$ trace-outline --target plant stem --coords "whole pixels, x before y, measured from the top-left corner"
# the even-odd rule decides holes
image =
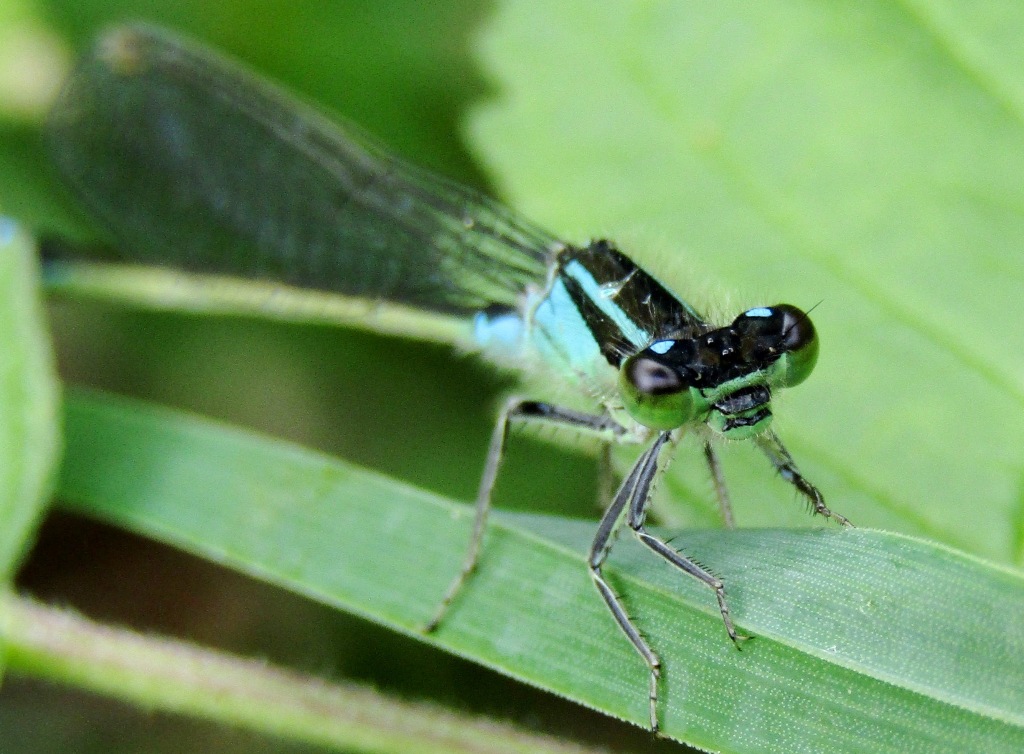
[[[317,678],[172,639],[143,634],[95,622],[68,610],[52,607],[9,593],[0,596],[0,645],[5,647],[8,669],[26,675],[50,679],[105,694],[142,707],[192,715],[264,733],[329,746],[369,752],[508,754],[531,752],[558,754],[583,754],[594,750],[527,733],[508,725],[458,714],[427,704],[398,701],[373,690],[350,684],[328,683]]]

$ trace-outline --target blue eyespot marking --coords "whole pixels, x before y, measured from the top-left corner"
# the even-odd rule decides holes
[[[649,347],[649,350],[660,355],[663,355],[669,351],[675,345],[675,341],[671,340],[664,340],[656,342]]]
[[[771,309],[766,307],[759,307],[757,308],[751,309],[745,312],[745,315],[749,317],[759,317],[764,318],[771,317],[773,313]]]

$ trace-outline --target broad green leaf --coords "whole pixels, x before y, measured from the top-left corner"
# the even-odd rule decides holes
[[[776,423],[807,475],[822,488],[833,507],[858,523],[922,535],[1002,561],[1024,560],[1024,512],[1020,364],[1020,339],[1021,223],[1012,208],[1022,152],[1014,106],[1014,51],[1010,43],[985,44],[1017,11],[958,19],[954,7],[917,5],[913,14],[880,5],[801,7],[782,2],[748,8],[648,2],[572,9],[564,5],[511,3],[481,40],[482,56],[501,93],[473,122],[476,141],[516,206],[572,239],[608,234],[682,294],[716,314],[731,315],[743,305],[784,300],[811,307],[824,343],[819,368],[809,381],[778,401]],[[763,504],[764,464],[745,447],[728,448],[726,468],[742,525],[809,525],[799,505]],[[677,523],[706,524],[715,520],[698,454],[684,452],[668,485]],[[787,497],[788,489],[779,482],[772,497]],[[708,285],[730,296],[709,296]]]
[[[58,390],[39,292],[38,272],[34,247],[27,235],[8,218],[0,217],[0,591],[7,585],[32,539],[35,526],[49,497],[54,469],[59,453],[58,424]]]
[[[1024,11],[1018,3],[989,3],[982,9],[948,2],[876,3],[683,3],[659,2],[579,4],[504,2],[480,42],[481,59],[498,93],[472,119],[473,142],[515,207],[573,240],[610,236],[677,291],[710,310],[730,317],[747,305],[787,302],[810,308],[823,342],[819,367],[807,382],[776,403],[777,427],[806,474],[823,489],[831,506],[859,524],[926,536],[1004,562],[1024,563],[1024,259],[1024,182],[1024,47],[1018,42]],[[764,463],[745,450],[729,451],[726,464],[741,525],[793,525],[807,520],[797,505],[764,504]],[[676,486],[708,491],[700,471],[682,467]],[[676,511],[682,522],[708,521],[707,507]],[[707,293],[708,286],[733,294],[726,306]],[[788,496],[781,482],[769,496]]]
[[[471,522],[469,508],[310,451],[170,410],[76,390],[66,402],[67,452],[59,492],[75,509],[148,535],[388,626],[600,710],[640,723],[646,719],[646,670],[616,626],[588,580],[584,559],[595,524],[528,514],[498,515],[488,532],[481,568],[434,636],[419,633],[459,564]],[[756,637],[739,653],[727,640],[711,595],[700,584],[673,572],[630,539],[618,543],[607,571],[665,662],[662,713],[666,733],[704,748],[735,751],[1019,751],[1024,745],[1024,593],[1020,575],[940,546],[880,531],[749,530],[733,532],[683,532],[672,542],[723,576],[738,626]]]

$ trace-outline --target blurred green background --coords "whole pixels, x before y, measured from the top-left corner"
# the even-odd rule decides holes
[[[201,412],[345,457],[448,495],[471,500],[477,484],[496,404],[509,383],[489,369],[444,348],[331,328],[138,312],[73,301],[56,301],[49,309],[63,379]],[[0,0],[0,49],[28,51],[36,64],[6,90],[27,92],[23,108],[10,99],[0,118],[0,209],[38,230],[89,238],[89,222],[53,182],[39,137],[40,110],[32,97],[51,88],[56,74],[104,25],[141,18],[190,34],[241,59],[305,97],[360,124],[406,158],[486,190],[487,180],[463,145],[459,124],[467,105],[489,94],[471,55],[475,32],[491,10],[488,2],[217,2],[40,2]],[[645,734],[373,626],[171,550],[57,511],[45,521],[38,543],[20,575],[18,587],[47,601],[71,606],[94,618],[172,635],[326,676],[358,680],[411,699],[421,698],[612,746],[660,750]],[[64,752],[301,751],[305,748],[189,720],[131,709],[109,700],[9,676],[0,688],[0,752]],[[593,461],[524,437],[513,448],[497,494],[499,506],[532,500],[564,501],[565,512],[594,517]]]

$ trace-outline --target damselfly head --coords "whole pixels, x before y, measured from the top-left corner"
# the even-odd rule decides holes
[[[805,380],[815,365],[819,349],[817,335],[807,315],[796,307],[782,304],[770,307],[760,307],[744,311],[728,326],[711,330],[695,337],[660,340],[624,360],[620,370],[619,389],[626,410],[639,424],[661,430],[674,429],[695,420],[702,420],[717,431],[736,439],[743,439],[763,432],[771,422],[770,402],[773,390],[793,386]]]

